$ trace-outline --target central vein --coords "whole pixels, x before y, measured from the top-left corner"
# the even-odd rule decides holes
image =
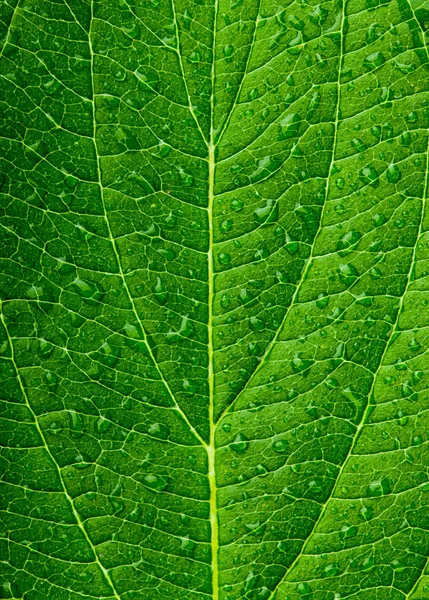
[[[210,131],[207,145],[208,151],[208,228],[209,236],[208,259],[208,371],[210,439],[207,447],[208,461],[208,475],[210,490],[210,512],[211,534],[212,568],[212,588],[213,600],[219,600],[219,571],[218,562],[219,540],[219,527],[217,509],[217,495],[215,449],[215,430],[214,379],[213,317],[214,291],[214,261],[213,250],[214,242],[213,221],[214,199],[215,157],[216,146],[214,140],[215,136],[214,117],[216,37],[218,6],[218,0],[214,1],[213,35],[211,77],[210,122]]]
[[[213,342],[213,309],[214,287],[213,250],[213,210],[214,190],[215,148],[211,139],[208,149],[208,163],[209,177],[208,200],[208,222],[209,238],[208,261],[208,367],[209,401],[210,439],[207,447],[208,459],[208,473],[210,488],[210,511],[211,533],[212,561],[212,575],[213,599],[218,600],[219,595],[218,578],[218,529],[215,462],[215,442],[214,387]]]

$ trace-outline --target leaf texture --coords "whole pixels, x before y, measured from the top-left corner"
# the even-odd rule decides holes
[[[428,186],[429,66],[429,3],[425,0],[335,0],[329,2],[261,0],[4,0],[0,4],[0,212],[0,239],[1,546],[0,598],[29,600],[242,600],[424,600],[429,598],[429,235]]]

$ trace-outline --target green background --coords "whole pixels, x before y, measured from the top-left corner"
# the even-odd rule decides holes
[[[35,600],[165,600],[424,600],[429,598],[429,265],[428,146],[429,107],[428,2],[364,0],[279,2],[271,0],[102,0],[9,0],[0,2],[0,208],[1,312],[0,335],[1,459],[0,598]],[[207,472],[215,448],[216,486]],[[210,515],[217,518],[219,539],[212,537]]]

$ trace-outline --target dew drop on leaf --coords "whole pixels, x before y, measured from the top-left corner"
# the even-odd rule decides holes
[[[242,433],[238,433],[231,444],[231,448],[235,453],[240,454],[244,454],[248,448],[249,446],[249,442],[246,436]]]

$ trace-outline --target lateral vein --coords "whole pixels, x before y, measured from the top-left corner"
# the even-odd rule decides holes
[[[168,382],[165,378],[156,360],[149,342],[146,330],[138,312],[133,298],[130,292],[128,284],[126,280],[116,242],[114,237],[112,231],[104,200],[104,188],[101,175],[101,162],[97,144],[95,111],[94,100],[94,55],[91,36],[93,20],[93,2],[91,2],[91,18],[88,37],[91,60],[91,78],[93,109],[93,140],[97,163],[97,174],[100,191],[103,210],[103,214],[112,248],[118,265],[119,273],[122,282],[133,313],[141,329],[150,357],[157,372],[161,380],[168,392],[175,406],[176,410],[186,423],[190,430],[203,447],[207,446],[205,441],[192,424],[184,411],[179,404]]]

